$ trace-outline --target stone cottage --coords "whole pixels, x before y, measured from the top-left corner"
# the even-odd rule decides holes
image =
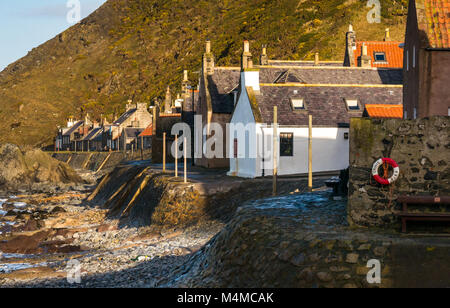
[[[203,129],[200,136],[195,136],[195,143],[201,142],[205,143],[207,139],[215,136],[215,131],[211,127],[211,123],[217,123],[222,127],[222,131],[226,133],[226,124],[230,122],[232,113],[234,108],[234,102],[239,83],[240,71],[240,67],[222,67],[216,66],[214,56],[211,50],[211,42],[207,40],[205,53],[203,56],[203,62],[200,79],[199,86],[198,100],[195,105],[195,115],[202,115],[202,125]],[[229,161],[226,157],[226,153],[224,148],[222,157],[209,158],[202,152],[200,157],[195,159],[196,165],[208,168],[229,168]],[[226,144],[226,135],[221,136],[223,144]]]
[[[132,104],[130,101],[126,106],[126,110],[120,117],[111,124],[104,127],[103,146],[112,150],[116,150],[131,149],[131,143],[135,142],[136,139],[139,134],[153,122],[153,118],[147,109],[147,103],[142,103]],[[138,131],[140,133],[136,136],[132,135]]]

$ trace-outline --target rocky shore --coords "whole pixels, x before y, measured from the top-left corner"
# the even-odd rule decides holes
[[[148,227],[134,228],[118,228],[118,221],[105,218],[108,210],[95,207],[84,206],[83,201],[91,193],[88,186],[85,190],[76,190],[54,195],[39,194],[2,197],[2,208],[9,210],[0,217],[0,221],[15,223],[4,227],[0,237],[0,287],[153,287],[160,284],[160,280],[166,277],[187,260],[188,256],[197,251],[224,227],[221,222],[210,222],[183,229],[167,229],[161,232]],[[81,284],[72,284],[67,281],[67,275],[71,270],[71,259],[80,263]],[[21,209],[17,210],[16,205],[21,205]]]

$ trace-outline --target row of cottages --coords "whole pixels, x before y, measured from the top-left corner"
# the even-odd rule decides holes
[[[383,42],[357,42],[354,29],[350,26],[347,37],[346,61],[321,61],[316,53],[315,61],[296,61],[270,60],[264,45],[260,59],[260,65],[254,65],[249,43],[245,42],[240,67],[216,67],[214,61],[214,56],[211,50],[211,42],[207,41],[200,78],[198,99],[194,103],[194,112],[202,116],[204,130],[202,134],[193,139],[196,144],[201,137],[202,144],[215,135],[214,123],[218,123],[226,133],[224,137],[223,158],[209,158],[203,153],[201,158],[195,158],[195,164],[209,168],[229,168],[229,174],[242,177],[258,177],[272,174],[272,166],[262,157],[247,157],[250,150],[264,146],[257,140],[271,140],[274,105],[278,107],[278,139],[279,175],[300,174],[307,172],[307,164],[308,116],[313,115],[313,172],[341,170],[348,167],[348,131],[350,117],[370,116],[367,106],[372,110],[376,109],[381,116],[390,116],[386,111],[390,105],[396,105],[396,118],[402,103],[402,42],[391,42],[387,31]],[[254,130],[242,135],[235,131],[233,136],[226,128],[227,123],[234,125],[251,124]]]
[[[89,114],[86,114],[83,120],[75,120],[71,117],[68,121],[66,127],[59,129],[58,134],[56,140],[55,148],[58,150],[82,150],[83,146],[83,142],[82,141],[94,127],[98,127],[98,124],[91,120]]]
[[[450,116],[450,10],[450,2],[446,0],[411,0],[409,5],[404,53],[404,118],[409,119],[427,117],[435,115]]]
[[[71,118],[67,123],[67,127],[59,130],[55,145],[56,150],[81,151],[112,151],[138,149],[143,145],[143,149],[151,148],[151,136],[150,134],[153,118],[147,109],[147,104],[143,103],[133,104],[129,102],[126,106],[126,111],[110,125],[104,118],[101,124],[91,120],[88,113],[83,120],[75,121]]]

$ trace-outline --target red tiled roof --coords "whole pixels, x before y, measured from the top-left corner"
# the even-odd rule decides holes
[[[368,54],[372,59],[372,67],[398,68],[403,68],[403,49],[399,46],[404,42],[394,41],[356,41],[356,50],[354,50],[355,66],[358,66],[358,60],[362,54],[362,47],[363,43],[367,46]],[[379,63],[375,62],[374,53],[377,52],[384,52],[386,56],[387,63]]]
[[[153,134],[153,128],[151,123],[139,136],[139,137],[143,137],[152,136]]]
[[[425,34],[422,38],[423,47],[440,48],[450,48],[450,0],[415,0],[419,29]]]
[[[365,109],[369,117],[376,118],[403,118],[403,105],[399,105],[377,104],[365,104]]]

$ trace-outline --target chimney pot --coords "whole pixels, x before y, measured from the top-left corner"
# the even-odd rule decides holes
[[[211,42],[212,41],[208,40],[206,42],[206,52],[207,54],[211,53]]]
[[[353,27],[351,23],[349,26],[349,28],[348,32],[353,32],[353,30],[354,32]]]
[[[188,81],[188,71],[186,70],[184,70],[184,81]]]
[[[390,30],[391,29],[387,28],[385,30],[385,36],[384,41],[390,41]]]

